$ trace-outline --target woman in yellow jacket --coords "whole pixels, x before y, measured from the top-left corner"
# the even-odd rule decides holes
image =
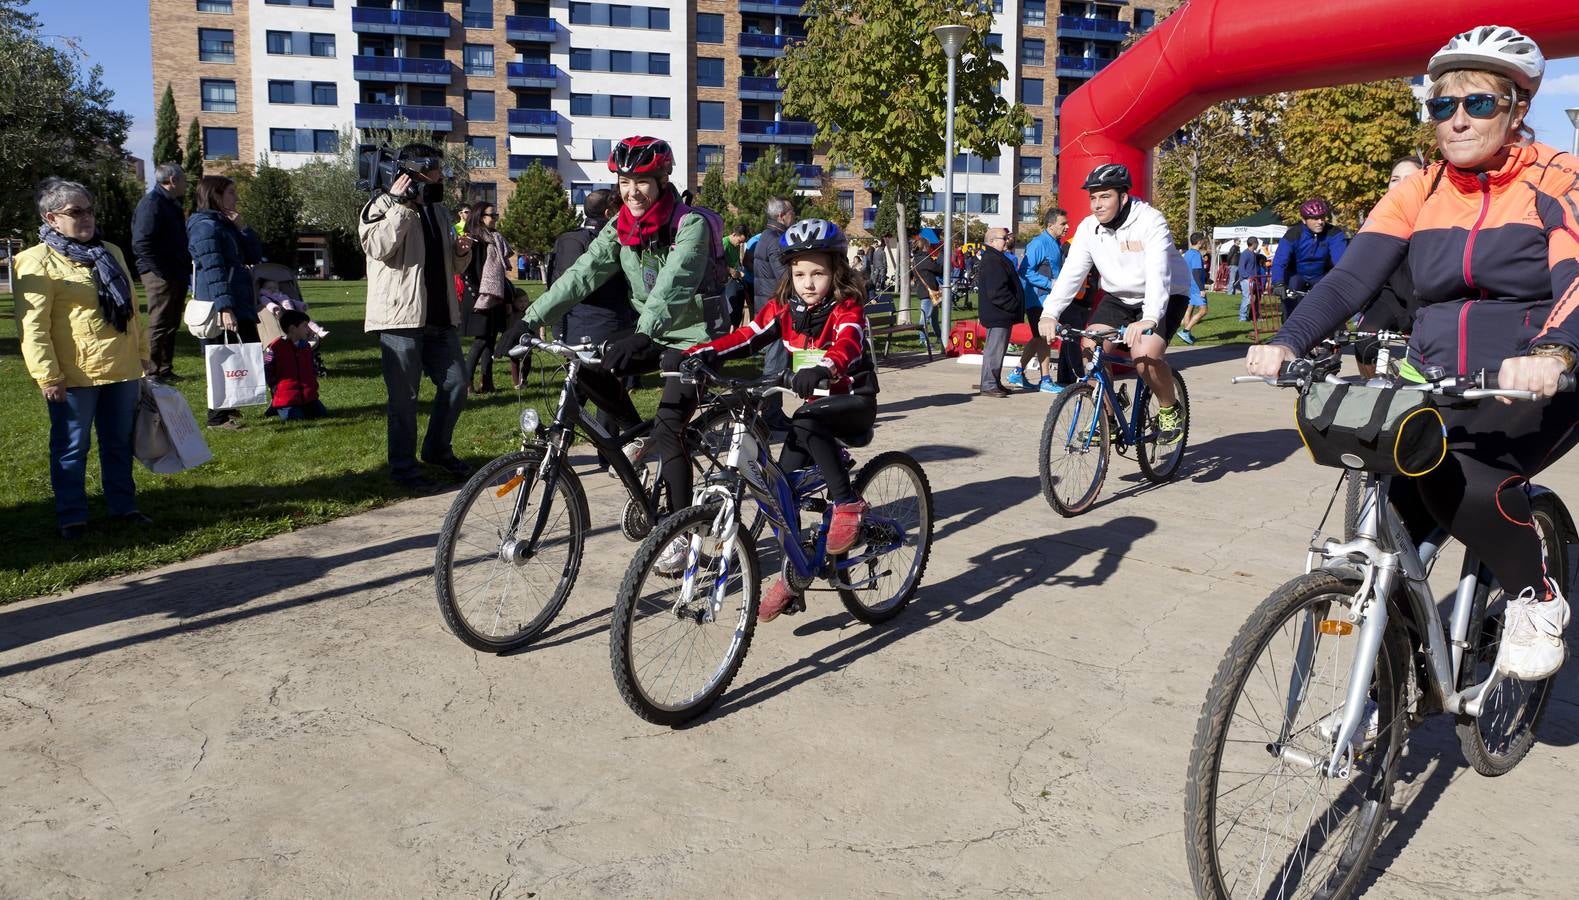
[[[37,204],[43,223],[38,234],[41,242],[16,256],[14,285],[22,353],[29,372],[42,391],[50,417],[50,467],[59,534],[68,541],[82,537],[89,516],[85,484],[92,429],[97,431],[104,492],[113,519],[121,524],[142,525],[152,521],[137,508],[132,470],[132,431],[142,375],[149,351],[122,251],[98,238],[91,195],[82,184],[51,178],[40,186]]]

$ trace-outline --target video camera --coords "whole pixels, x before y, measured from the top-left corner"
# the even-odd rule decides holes
[[[406,148],[397,150],[385,143],[362,149],[359,154],[357,189],[375,194],[387,192],[392,193],[392,186],[402,173],[412,176],[411,182],[403,195],[396,198],[403,201],[414,200],[420,196],[424,185],[415,177],[433,168],[441,168],[446,178],[451,177],[452,173],[441,156],[417,155],[401,159],[400,155]]]

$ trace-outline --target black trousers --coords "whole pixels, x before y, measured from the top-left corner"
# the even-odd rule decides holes
[[[856,500],[839,453],[838,439],[856,438],[874,426],[876,409],[875,398],[869,395],[850,394],[819,398],[800,407],[791,417],[791,426],[781,450],[779,465],[788,474],[815,461],[828,487],[828,497],[836,503]]]
[[[659,471],[668,499],[670,512],[691,506],[693,474],[684,432],[698,404],[697,386],[683,384],[679,378],[666,378],[655,416],[651,439],[659,460]],[[627,367],[617,370],[583,368],[580,380],[581,390],[594,405],[610,416],[618,430],[629,429],[640,423],[641,419],[625,386],[627,378],[649,372],[677,370],[683,351],[653,344],[646,353],[632,359]]]

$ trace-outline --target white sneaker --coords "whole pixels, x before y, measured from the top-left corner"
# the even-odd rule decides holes
[[[1496,664],[1497,670],[1505,675],[1528,681],[1542,680],[1554,674],[1565,660],[1566,650],[1563,635],[1569,616],[1569,606],[1559,591],[1548,583],[1554,596],[1552,600],[1538,601],[1533,588],[1527,588],[1516,597],[1508,600],[1503,616],[1502,633]]]
[[[685,565],[690,545],[690,534],[677,536],[660,555],[654,566],[654,571],[658,574],[666,576],[675,576],[681,574]]]
[[[639,472],[642,466],[641,462],[648,439],[643,436],[625,444],[622,449],[623,454],[631,465]],[[619,475],[611,465],[607,470],[610,477],[618,481]]]

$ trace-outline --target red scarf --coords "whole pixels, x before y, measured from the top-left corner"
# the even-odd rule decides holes
[[[635,218],[624,203],[620,206],[616,222],[617,233],[620,244],[638,249],[660,240],[661,233],[670,223],[679,200],[678,195],[672,185],[664,184],[659,197],[640,219]]]

